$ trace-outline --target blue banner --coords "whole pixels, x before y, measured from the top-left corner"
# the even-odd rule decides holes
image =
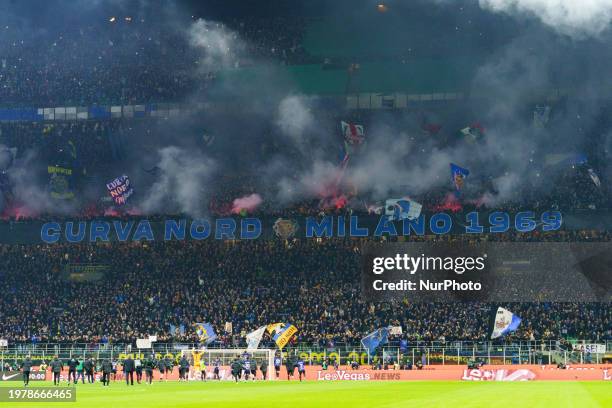
[[[341,216],[303,217],[294,219],[276,218],[239,218],[195,219],[168,219],[164,221],[151,221],[147,219],[121,220],[108,220],[52,222],[44,223],[40,229],[40,238],[45,243],[69,242],[67,243],[123,241],[181,241],[186,239],[249,240],[275,236],[281,239],[301,238],[388,237],[456,234],[471,233],[504,233],[510,231],[526,233],[534,231],[545,232],[559,230],[564,222],[560,211],[547,211],[539,214],[532,211],[525,211],[512,214],[504,212],[494,211],[488,213],[472,212],[465,214],[451,214],[443,212],[428,214],[421,213],[416,219],[391,220],[385,215],[377,217],[369,216]]]

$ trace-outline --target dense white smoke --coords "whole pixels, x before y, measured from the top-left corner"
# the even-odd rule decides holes
[[[11,193],[13,197],[12,208],[13,211],[12,216],[37,216],[44,213],[63,214],[69,214],[76,210],[78,203],[71,200],[62,201],[49,199],[49,193],[47,189],[47,180],[37,176],[37,170],[40,165],[40,157],[32,150],[28,150],[18,159],[14,160],[6,171],[12,189]],[[3,207],[6,203],[2,196]]]
[[[523,13],[535,15],[545,24],[553,28],[560,33],[574,37],[580,37],[597,35],[608,29],[612,20],[612,0],[479,0],[480,7],[496,12],[502,12],[512,14]]]
[[[338,166],[334,163],[324,160],[317,160],[304,171],[299,173],[295,179],[287,177],[280,178],[277,183],[278,191],[278,200],[284,204],[305,199],[319,197],[324,194],[326,190],[338,175]]]
[[[198,62],[203,70],[217,70],[234,66],[239,62],[240,57],[244,51],[244,45],[236,33],[230,30],[220,23],[199,19],[190,26],[188,33],[188,37],[191,45],[201,51],[201,58]]]
[[[216,167],[214,161],[197,152],[173,146],[169,146],[159,150],[158,174],[156,182],[150,187],[146,197],[141,204],[143,211],[147,213],[160,213],[176,211],[194,216],[199,216],[203,214],[210,197],[207,186],[210,182]]]
[[[289,95],[280,102],[275,120],[276,124],[283,133],[290,137],[292,141],[296,143],[300,148],[305,146],[305,137],[306,132],[314,130],[315,120],[310,107],[311,99],[303,96]]]

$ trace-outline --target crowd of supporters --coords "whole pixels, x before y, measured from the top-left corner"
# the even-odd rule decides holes
[[[70,206],[81,209],[80,216],[101,216],[109,204],[99,199],[106,196],[105,183],[117,176],[117,172],[125,172],[139,184],[139,191],[130,203],[137,208],[129,213],[138,213],[138,204],[146,194],[148,187],[162,176],[158,164],[158,151],[169,137],[179,131],[184,139],[183,145],[194,147],[210,159],[225,163],[230,156],[236,165],[214,174],[214,180],[206,186],[207,195],[202,202],[202,210],[218,216],[231,214],[233,199],[258,192],[263,198],[263,204],[256,210],[260,213],[279,215],[305,214],[312,215],[322,211],[343,213],[347,211],[368,213],[385,203],[378,197],[371,197],[367,192],[359,192],[350,185],[342,186],[343,205],[336,205],[335,197],[324,197],[319,194],[279,205],[279,182],[269,177],[261,177],[252,166],[269,167],[279,157],[291,162],[291,167],[284,170],[283,177],[297,185],[304,170],[298,167],[311,165],[310,161],[290,146],[282,146],[283,135],[271,124],[254,137],[233,139],[230,144],[225,134],[212,135],[212,144],[207,144],[202,135],[207,134],[206,126],[196,121],[171,120],[147,118],[92,121],[74,121],[30,123],[23,122],[1,123],[0,128],[0,149],[16,149],[15,161],[0,160],[0,178],[8,178],[1,184],[4,195],[22,181],[10,175],[19,172],[19,168],[28,167],[29,181],[35,180],[43,190],[48,178],[45,166],[62,164],[74,170],[76,205]],[[539,180],[522,179],[520,190],[510,199],[493,203],[496,209],[513,211],[523,208],[534,210],[590,210],[610,208],[611,192],[604,179],[599,186],[594,183],[589,172],[605,167],[593,167],[590,154],[586,164],[566,166],[563,170],[555,169],[546,179],[546,186],[536,184]],[[491,205],[486,199],[487,193],[496,191],[490,180],[478,175],[477,179],[470,179],[466,186],[470,189],[459,201],[452,193],[450,183],[441,183],[411,197],[430,211],[466,211]],[[334,127],[324,130],[331,135],[327,143],[330,151],[341,150],[342,138]],[[445,147],[443,142],[439,145],[427,145],[429,136],[417,134],[416,140],[433,150]],[[363,114],[356,120],[367,125],[375,120],[373,114]],[[410,118],[414,112],[397,112],[392,120]],[[339,109],[333,118],[324,122],[337,125],[343,116]],[[251,154],[256,148],[257,154],[252,163],[240,159]],[[545,163],[538,163],[531,173],[547,170]],[[328,158],[331,167],[336,163],[333,153]],[[357,164],[359,155],[352,158]],[[406,194],[403,190],[394,194]],[[14,214],[4,214],[5,218]]]
[[[162,21],[152,22],[143,18],[117,17],[112,22],[102,17],[93,23],[78,21],[68,25],[51,26],[39,31],[19,24],[8,24],[0,28],[0,100],[3,106],[88,106],[92,104],[136,104],[160,102],[179,102],[185,97],[206,86],[220,67],[201,68],[202,51],[190,44],[189,27],[197,19],[185,20],[182,29]],[[253,64],[262,59],[271,63],[303,63],[309,60],[300,43],[305,23],[299,18],[277,17],[269,19],[248,18],[215,24],[243,42],[242,54],[232,55],[230,59],[233,66]]]
[[[359,287],[361,240],[263,240],[245,242],[193,241],[179,242],[9,246],[0,244],[0,337],[15,342],[47,341],[68,342],[129,342],[155,333],[160,341],[198,341],[192,325],[197,322],[211,322],[219,333],[218,346],[244,345],[243,335],[265,324],[282,321],[296,325],[300,330],[294,341],[321,344],[356,343],[373,329],[390,324],[403,325],[406,340],[488,340],[491,304],[410,303],[406,301],[375,303],[364,300]],[[9,25],[0,28],[0,100],[4,106],[86,106],[92,104],[126,104],[181,100],[204,87],[217,76],[208,69],[200,69],[201,54],[189,44],[189,36],[165,25],[123,16],[89,25],[75,24],[22,37],[24,27]],[[17,148],[17,158],[25,160],[29,151],[40,153],[33,160],[43,168],[65,159],[86,180],[99,173],[96,188],[104,192],[105,183],[119,174],[104,172],[105,168],[125,158],[123,139],[143,140],[142,135],[156,138],[150,133],[151,121],[109,120],[48,123],[3,123],[0,127],[0,143],[8,148]],[[524,319],[522,326],[508,340],[577,338],[612,341],[612,313],[605,303],[526,303],[507,306]],[[248,18],[225,23],[246,44],[244,53],[230,56],[232,66],[246,66],[262,60],[285,64],[301,64],[313,61],[301,45],[306,21],[297,18],[278,17],[261,20]],[[271,214],[367,211],[366,205],[322,209],[319,197],[280,210],[255,177],[238,172],[221,177],[205,208],[214,215],[228,215],[234,198],[257,192],[265,197],[259,211]],[[531,210],[558,208],[600,208],[610,203],[610,194],[590,181],[587,166],[571,166],[545,197],[524,197]],[[611,240],[608,232],[559,232],[551,235],[533,234],[519,236],[521,241]],[[443,206],[450,189],[446,186],[414,197],[430,211]],[[279,154],[274,146],[277,141],[262,140],[258,156]],[[336,124],[347,117],[339,115],[328,122],[336,127],[318,131],[338,136],[337,147],[343,146]],[[1,185],[3,196],[14,187],[14,179]],[[507,202],[495,207],[515,209],[526,204]],[[156,166],[138,168],[154,179]],[[450,136],[466,123],[444,127]],[[366,117],[353,117],[356,122],[370,127]],[[225,322],[232,322],[232,333],[224,332]],[[0,168],[2,181],[11,169]],[[493,239],[519,239],[504,234]],[[483,204],[471,201],[464,209]],[[80,191],[88,191],[88,185],[81,183]],[[100,193],[92,201],[99,203]]]
[[[198,341],[193,325],[197,322],[211,322],[220,336],[216,344],[222,346],[243,346],[243,335],[262,325],[280,321],[293,323],[300,329],[295,341],[328,346],[337,343],[356,343],[373,329],[391,324],[403,325],[407,341],[488,340],[490,311],[499,305],[480,303],[411,303],[406,300],[374,303],[364,300],[359,285],[360,255],[363,241],[334,239],[285,241],[260,239],[255,241],[197,241],[63,245],[0,246],[0,308],[3,312],[0,336],[16,342],[45,341],[70,342],[131,342],[135,339],[157,334],[159,341]],[[507,340],[579,338],[598,340],[612,340],[612,310],[604,303],[517,303],[505,306],[523,318],[520,329]],[[571,241],[584,239],[609,241],[610,234],[590,232],[574,233],[562,232],[543,236],[542,240]],[[79,265],[97,265],[103,273],[97,277],[88,275]],[[233,322],[232,334],[224,331],[226,322]],[[522,238],[508,235],[507,240]]]

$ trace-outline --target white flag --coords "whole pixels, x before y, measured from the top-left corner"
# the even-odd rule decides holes
[[[601,187],[601,182],[598,176],[592,168],[589,168],[588,171],[590,177],[595,185],[599,188]]]
[[[491,339],[495,339],[503,336],[516,330],[519,326],[521,322],[521,318],[514,314],[508,310],[501,307],[498,307],[495,318],[493,330],[491,335]]]
[[[400,335],[403,333],[402,328],[401,326],[392,326],[388,327],[390,328],[389,334],[394,335]]]
[[[257,350],[258,347],[266,328],[266,326],[262,326],[256,330],[246,335],[247,343],[247,351],[253,351]]]
[[[146,349],[151,348],[151,340],[147,338],[148,339],[137,339],[136,341],[136,345],[138,349]]]
[[[385,206],[385,215],[387,215],[390,220],[400,220],[407,219],[412,220],[417,218],[421,215],[422,206],[421,204],[408,198],[401,198],[397,199],[387,199]]]

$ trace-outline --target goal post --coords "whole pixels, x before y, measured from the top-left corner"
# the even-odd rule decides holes
[[[268,349],[247,350],[243,348],[223,349],[210,349],[204,348],[200,349],[192,348],[181,352],[189,360],[190,366],[190,379],[195,380],[201,380],[200,363],[203,358],[206,366],[206,379],[211,381],[214,377],[214,370],[215,362],[219,359],[219,375],[222,380],[231,380],[231,371],[230,367],[233,360],[237,357],[242,359],[247,352],[250,358],[255,359],[257,366],[257,379],[262,379],[261,367],[263,362],[267,361],[267,367],[266,380],[275,380],[274,359],[276,350]]]

